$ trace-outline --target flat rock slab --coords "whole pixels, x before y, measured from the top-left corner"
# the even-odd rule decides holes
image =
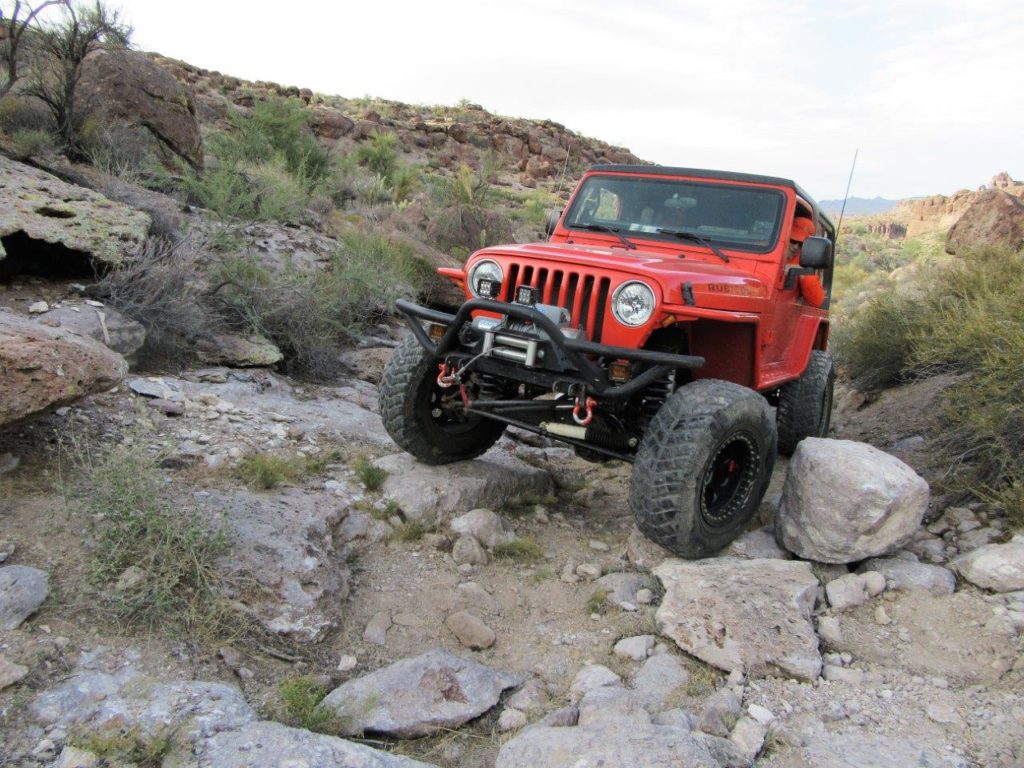
[[[839,617],[841,636],[828,646],[835,651],[851,653],[856,659],[906,674],[945,678],[951,682],[964,685],[994,684],[1012,667],[1019,651],[1015,648],[1014,633],[1003,617],[993,615],[992,606],[973,590],[964,590],[951,595],[933,596],[923,589],[894,593],[896,600],[885,605],[892,624],[881,626],[874,622],[875,605],[869,603]]]
[[[1001,544],[991,544],[983,546],[957,558],[950,564],[966,580],[980,587],[998,592],[1007,592],[1024,590],[1024,535],[1016,535],[1011,541]]]
[[[751,676],[778,675],[812,681],[819,676],[822,664],[811,616],[819,583],[808,563],[773,559],[716,558],[698,561],[667,560],[653,570],[667,592],[655,616],[660,632],[669,637],[684,651],[720,669],[727,671],[740,670]]]
[[[319,640],[327,630],[336,625],[350,591],[349,572],[340,543],[335,541],[336,526],[345,515],[347,504],[345,499],[297,488],[284,488],[271,495],[238,490],[227,493],[212,491],[205,494],[204,505],[229,527],[233,535],[233,547],[220,564],[223,568],[250,578],[265,588],[254,595],[252,604],[265,627],[273,632],[307,642]]]
[[[323,700],[322,705],[339,717],[342,735],[377,733],[403,738],[416,738],[458,726],[490,710],[498,701],[502,691],[519,683],[513,676],[493,670],[477,662],[460,658],[444,650],[436,649],[417,657],[402,660],[363,677],[348,681],[335,689]]]
[[[150,226],[150,218],[146,213],[113,201],[94,191],[64,182],[52,174],[0,156],[0,236],[5,237],[20,232],[33,239],[62,245],[71,250],[87,253],[97,265],[113,266],[122,262],[147,236]],[[0,245],[0,269],[6,254]]]
[[[814,739],[797,751],[787,764],[793,768],[902,768],[968,768],[971,763],[946,751],[937,745],[895,737],[889,737],[861,732],[839,733],[824,732],[820,737]]]
[[[344,768],[428,768],[429,764],[385,752],[339,738],[315,733],[299,728],[291,728],[275,722],[262,721],[248,724],[238,730],[219,733],[199,744],[196,751],[200,759],[200,765],[212,768],[281,768],[288,766],[307,768],[331,767]]]
[[[94,340],[76,335],[64,329],[48,327],[6,311],[0,312],[0,425],[13,422],[49,408],[70,403],[86,395],[109,389],[123,379],[128,370],[128,364],[121,356]]]
[[[645,768],[720,768],[750,764],[741,760],[724,740],[690,731],[680,727],[655,725],[644,717],[617,716],[604,718],[591,724],[572,727],[532,726],[502,746],[494,768],[585,768],[641,766]]]
[[[11,630],[17,628],[41,606],[48,594],[48,573],[37,569],[19,565],[11,565],[0,568],[0,630]]]
[[[157,682],[127,668],[116,674],[88,672],[73,676],[59,687],[43,692],[30,703],[29,711],[33,719],[44,725],[53,725],[82,732],[97,732],[111,730],[137,731],[142,736],[155,737],[170,731],[178,738],[194,741],[224,730],[236,729],[256,719],[256,715],[237,688],[222,683],[193,681]]]
[[[790,463],[776,520],[776,537],[782,546],[802,558],[824,563],[843,564],[888,554],[909,542],[919,528],[929,500],[929,488],[926,481],[899,459],[865,443],[809,437],[799,443]]]
[[[146,338],[145,327],[110,307],[97,307],[86,304],[63,304],[40,316],[39,323],[53,327],[60,327],[80,336],[87,336],[101,343],[121,355],[129,357],[141,348]]]
[[[446,515],[463,513],[476,508],[500,506],[505,503],[530,496],[538,497],[549,495],[553,487],[550,474],[521,460],[497,447],[478,459],[441,466],[432,466],[419,463],[410,455],[403,453],[382,457],[375,464],[390,473],[382,489],[385,498],[398,504],[409,519],[436,522]]]

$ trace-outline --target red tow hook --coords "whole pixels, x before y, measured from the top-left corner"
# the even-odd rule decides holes
[[[587,397],[585,401],[578,397],[575,402],[572,414],[574,421],[581,426],[586,426],[590,424],[593,418],[593,409],[597,406],[597,402],[594,398]],[[585,409],[585,414],[581,417],[580,412]]]
[[[457,369],[449,366],[447,362],[442,362],[438,364],[439,370],[439,374],[437,378],[437,385],[443,389],[447,389],[458,383]]]

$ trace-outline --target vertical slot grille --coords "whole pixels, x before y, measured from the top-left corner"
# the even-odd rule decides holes
[[[529,285],[539,290],[542,303],[564,307],[571,313],[572,325],[585,327],[589,339],[600,342],[604,326],[611,286],[610,278],[579,272],[546,267],[536,267],[526,264],[510,263],[507,270],[508,277],[503,295],[504,301],[513,301],[516,286]]]

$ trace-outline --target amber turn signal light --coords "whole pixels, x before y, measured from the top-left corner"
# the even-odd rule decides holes
[[[436,343],[441,341],[447,330],[446,326],[432,323],[428,327],[428,335],[432,341]]]

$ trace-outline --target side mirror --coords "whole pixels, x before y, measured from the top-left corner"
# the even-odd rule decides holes
[[[800,255],[800,267],[818,270],[831,268],[833,256],[833,248],[832,243],[828,238],[817,236],[810,236],[804,241]]]
[[[561,208],[557,210],[549,210],[545,226],[545,233],[549,238],[553,233],[561,216],[563,211]]]

